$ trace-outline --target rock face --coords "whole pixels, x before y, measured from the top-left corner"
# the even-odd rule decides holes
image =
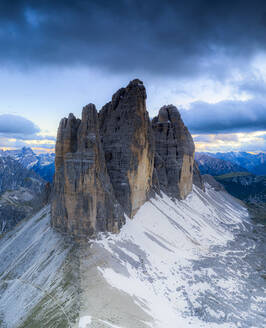
[[[200,171],[196,161],[194,161],[193,170],[193,184],[195,185],[204,191],[205,191],[205,188],[203,179],[200,173]]]
[[[82,116],[81,120],[75,118],[74,114],[69,115],[68,119],[64,118],[61,122],[58,131],[56,149],[54,191],[54,195],[52,199],[52,225],[62,231],[79,237],[86,236],[92,236],[95,232],[104,231],[118,232],[124,221],[124,216],[121,208],[115,198],[105,164],[104,155],[101,144],[99,131],[98,116],[95,106],[91,104],[83,108]]]
[[[52,203],[52,225],[61,231],[77,236],[91,236],[100,231],[118,232],[125,221],[124,213],[132,218],[140,207],[155,192],[160,193],[161,190],[178,199],[184,199],[191,190],[192,186],[194,155],[194,143],[176,108],[172,105],[161,108],[159,114],[151,123],[146,108],[146,90],[141,80],[135,79],[129,83],[126,88],[122,88],[114,94],[111,101],[104,106],[98,114],[94,105],[90,104],[83,109],[81,121],[72,114],[62,120],[59,127],[56,146],[55,173]]]
[[[183,199],[191,192],[192,188],[194,153],[195,149],[193,140],[189,132],[185,126],[176,107],[172,105],[161,107],[158,115],[152,121],[152,126],[155,138],[155,174],[159,182],[160,188],[169,195],[176,198]]]
[[[146,109],[146,91],[142,82],[136,79],[130,82],[126,88],[122,88],[113,95],[112,101],[106,104],[99,113],[100,127],[100,131],[102,138],[102,143],[105,155],[107,169],[113,186],[116,198],[123,207],[127,215],[131,217],[135,214],[139,207],[146,201],[151,189],[154,160],[154,151],[152,131],[148,113]]]
[[[204,174],[202,177],[203,181],[207,183],[217,191],[225,190],[223,186],[216,180],[215,179],[214,177],[208,174]]]

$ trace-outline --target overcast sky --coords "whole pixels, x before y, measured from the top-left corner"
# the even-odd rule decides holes
[[[71,112],[79,116],[84,105],[93,101],[99,109],[109,100],[115,91],[137,77],[144,81],[148,94],[147,107],[152,118],[162,105],[172,103],[178,107],[186,124],[193,135],[198,150],[217,151],[241,150],[254,152],[266,150],[266,1],[225,0],[221,1],[207,0],[166,1],[146,0],[107,0],[83,1],[34,0],[30,1],[0,0],[0,147],[12,148],[27,145],[37,150],[52,150],[59,119]]]

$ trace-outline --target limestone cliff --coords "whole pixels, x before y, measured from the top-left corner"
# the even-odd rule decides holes
[[[148,113],[146,109],[146,91],[144,85],[140,80],[137,79],[130,82],[126,88],[122,88],[113,95],[112,101],[106,104],[99,113],[100,127],[100,131],[102,138],[102,143],[106,161],[107,168],[114,191],[117,199],[124,209],[128,216],[132,217],[143,203],[147,200],[152,184],[152,178],[154,162],[154,151],[152,131]]]
[[[55,173],[52,203],[52,225],[61,231],[77,236],[91,236],[100,231],[118,232],[125,221],[124,214],[133,217],[142,204],[149,199],[153,193],[163,191],[169,195],[178,199],[184,199],[192,189],[194,154],[194,144],[191,136],[184,124],[177,109],[173,105],[161,107],[158,116],[153,119],[151,124],[146,107],[146,90],[141,80],[135,79],[129,83],[127,87],[119,89],[113,96],[111,101],[104,106],[98,114],[94,105],[90,104],[83,109],[81,120],[70,114],[68,118],[62,119],[58,131],[56,146]],[[194,167],[194,182],[198,183],[200,179],[199,171]]]
[[[196,161],[194,161],[193,170],[193,184],[195,185],[204,191],[205,191],[205,188],[203,179],[200,173],[200,171],[198,165]]]
[[[157,177],[161,190],[173,197],[183,199],[191,192],[192,188],[194,153],[195,149],[193,140],[188,130],[185,126],[176,107],[172,105],[161,107],[158,115],[151,121],[155,139],[155,174]]]
[[[83,108],[82,116],[81,120],[75,118],[74,114],[69,115],[68,119],[64,118],[61,122],[58,131],[56,148],[54,190],[53,194],[51,212],[52,210],[52,225],[61,231],[69,233],[76,236],[90,236],[99,231],[105,231],[118,232],[124,221],[124,215],[121,207],[115,199],[112,186],[106,169],[103,150],[101,146],[97,111],[94,105],[91,104]]]

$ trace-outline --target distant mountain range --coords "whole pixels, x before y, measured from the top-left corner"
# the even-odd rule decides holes
[[[242,200],[249,202],[266,202],[266,176],[257,176],[247,172],[239,172],[237,173],[232,173],[219,176],[216,177],[216,180],[223,184],[226,190],[227,190],[236,197]]]
[[[19,161],[12,158],[3,156],[4,157],[0,157],[0,234],[9,230],[15,226],[20,221],[42,207],[46,200],[46,182],[34,171],[23,167]]]
[[[258,175],[266,175],[266,153],[253,154],[245,152],[228,152],[224,153],[220,152],[216,153],[204,152],[195,153],[195,160],[197,161],[201,174],[209,174],[215,176],[223,175],[234,172],[249,172]],[[40,177],[47,181],[52,182],[54,173],[54,169],[55,153],[35,154],[32,149],[28,147],[23,147],[22,149],[16,150],[5,150],[7,151],[0,150],[0,157],[11,157],[17,161],[25,168],[33,170],[40,175]]]
[[[214,176],[217,181],[223,185],[227,192],[245,202],[248,208],[250,213],[254,218],[265,221],[266,219],[266,153],[252,154],[246,152],[210,153],[195,153],[195,159],[198,164],[201,174],[208,174]]]
[[[220,152],[216,153],[204,152],[195,153],[195,160],[197,161],[201,174],[208,174],[216,176],[234,172],[249,172],[258,175],[266,175],[266,153],[252,154],[245,152],[230,152],[224,153]],[[35,154],[32,149],[28,147],[23,147],[22,149],[16,150],[8,150],[6,151],[0,150],[0,157],[10,157],[16,160],[24,167],[32,170],[39,174],[41,178],[52,183],[54,172],[55,153]]]
[[[253,154],[245,152],[227,152],[223,153],[221,152],[215,153],[205,152],[201,152],[196,154],[196,160],[201,159],[201,166],[204,171],[209,169],[210,170],[214,169],[213,174],[209,172],[209,174],[216,175],[227,174],[225,173],[236,172],[236,167],[231,167],[230,163],[234,164],[238,166],[238,171],[248,171],[256,175],[266,175],[266,153]],[[213,161],[212,158],[218,159],[228,162],[226,163],[222,162],[218,163]],[[221,171],[219,173],[219,167],[221,167]]]
[[[233,172],[245,172],[248,170],[243,167],[230,161],[217,158],[214,157],[204,153],[196,153],[195,156],[195,160],[196,160],[201,173],[202,174],[209,174],[213,176],[216,176]]]
[[[52,182],[54,173],[54,166],[55,154],[53,153],[35,154],[31,148],[27,147],[23,147],[22,149],[16,150],[5,150],[7,151],[0,150],[0,158],[10,157],[15,160],[19,163],[25,168],[30,169],[34,171],[40,175],[40,177],[47,181]]]
[[[42,154],[38,155],[33,152],[31,148],[24,147],[24,148],[17,150],[8,150],[6,151],[0,150],[0,234],[13,228],[18,222],[27,217],[43,206],[47,199],[50,187],[46,185],[47,181],[52,182],[54,173],[54,154]]]

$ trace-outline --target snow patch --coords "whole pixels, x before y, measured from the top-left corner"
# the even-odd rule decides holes
[[[79,328],[89,328],[92,320],[91,321],[91,316],[84,316],[80,318],[79,323]]]

